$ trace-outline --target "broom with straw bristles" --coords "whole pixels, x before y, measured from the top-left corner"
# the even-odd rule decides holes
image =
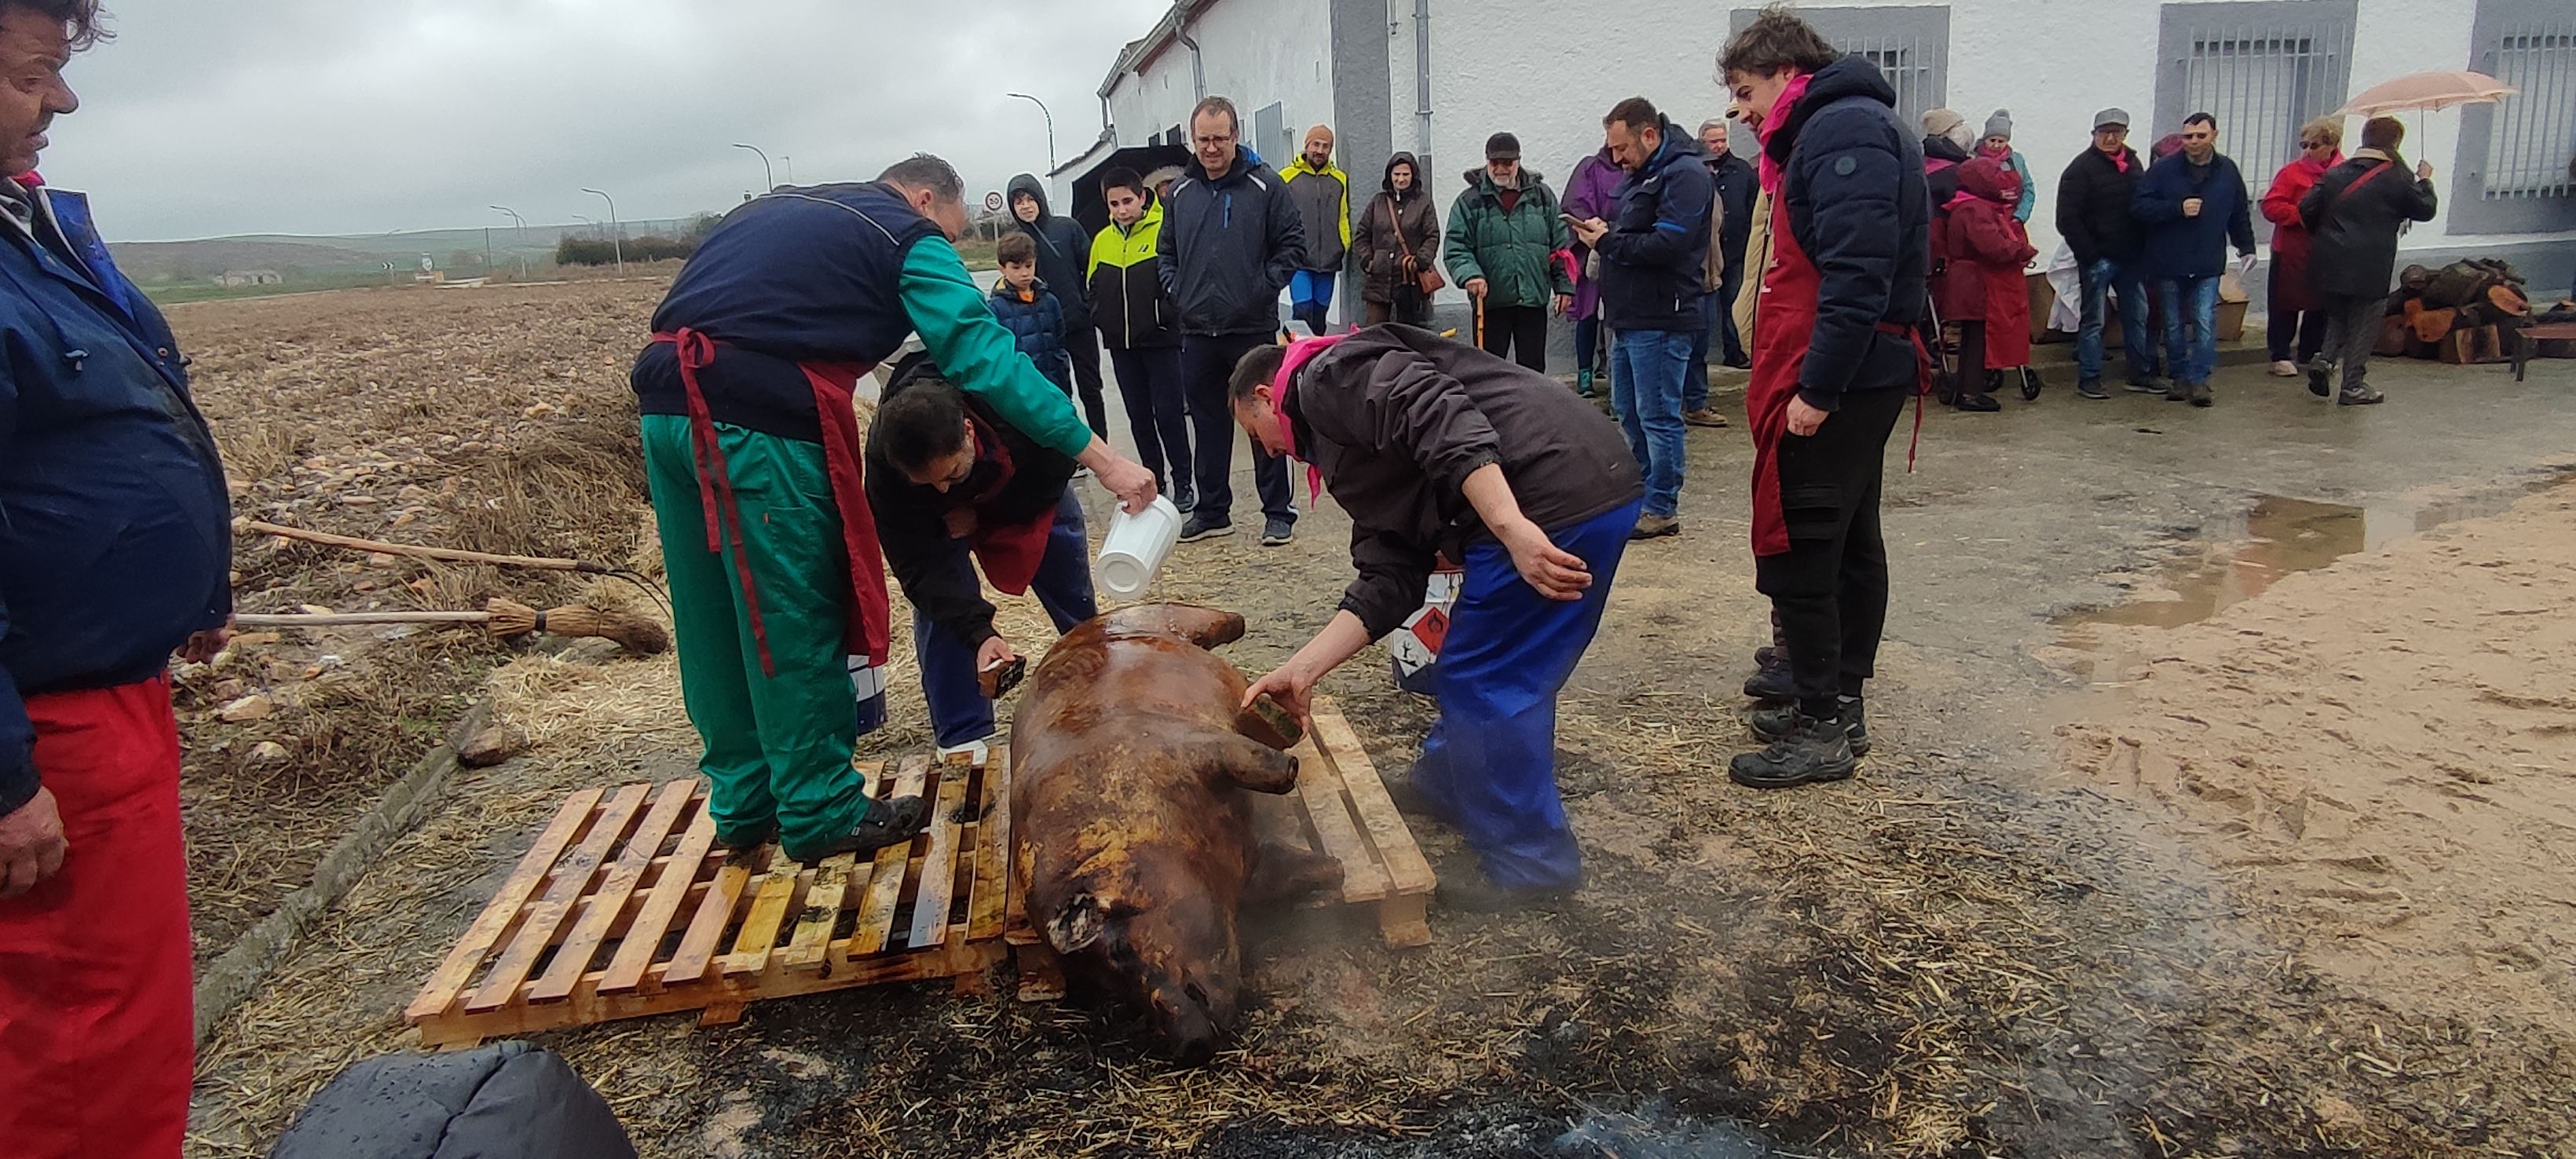
[[[656,655],[670,648],[668,632],[656,621],[633,613],[576,605],[540,610],[506,599],[492,598],[483,611],[398,611],[298,614],[243,614],[235,617],[235,626],[244,629],[273,629],[415,624],[450,625],[481,625],[494,637],[507,639],[543,631],[565,636],[606,638],[637,655]]]

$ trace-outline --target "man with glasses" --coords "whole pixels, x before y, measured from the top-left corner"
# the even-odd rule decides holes
[[[2185,119],[2182,150],[2154,164],[2140,184],[2132,210],[2143,225],[2145,275],[2159,283],[2167,368],[2171,375],[2164,398],[2206,408],[2214,402],[2209,382],[2216,360],[2215,317],[2220,278],[2227,266],[2226,249],[2231,244],[2237,253],[2240,274],[2251,270],[2256,246],[2248,188],[2234,161],[2217,151],[2218,125],[2211,113],[2198,112]]]
[[[1159,276],[1176,309],[1181,333],[1181,372],[1194,424],[1194,465],[1198,502],[1179,538],[1186,543],[1232,533],[1231,466],[1236,440],[1226,396],[1232,367],[1252,347],[1273,341],[1280,330],[1277,298],[1304,260],[1303,220],[1284,179],[1239,142],[1240,121],[1234,105],[1224,97],[1208,97],[1195,107],[1191,124],[1194,159],[1168,193],[1157,247]],[[1296,515],[1284,460],[1254,447],[1254,479],[1265,516],[1262,544],[1277,547],[1293,540]]]
[[[2129,114],[2116,106],[2096,112],[2091,144],[2064,169],[2058,188],[2056,223],[2076,261],[2080,280],[2080,326],[2076,352],[2079,396],[2096,400],[2108,398],[2101,382],[2108,298],[2117,297],[2130,391],[2159,392],[2155,345],[2148,332],[2148,307],[2140,263],[2140,229],[2132,214],[2137,188],[2147,169],[2127,144]]]

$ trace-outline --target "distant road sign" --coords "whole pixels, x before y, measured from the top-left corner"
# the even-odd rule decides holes
[[[1003,194],[997,191],[988,192],[984,200],[984,206],[987,212],[996,213],[1000,212],[1005,204]]]

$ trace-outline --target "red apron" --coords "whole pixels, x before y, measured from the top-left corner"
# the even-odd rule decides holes
[[[820,424],[828,474],[841,523],[851,588],[844,646],[849,655],[867,657],[871,665],[883,665],[890,656],[890,605],[877,533],[863,487],[863,453],[854,410],[856,379],[873,368],[852,363],[800,363],[812,390]],[[729,542],[734,549],[738,579],[765,675],[774,675],[754,578],[742,550],[741,521],[723,451],[698,380],[699,372],[712,364],[720,344],[707,334],[685,327],[674,333],[655,333],[652,342],[674,344],[688,407],[709,552],[721,553]]]
[[[1014,597],[1027,593],[1042,562],[1056,517],[1056,507],[1050,506],[1034,519],[1017,525],[986,527],[979,518],[975,531],[969,536],[970,549],[993,587]],[[972,500],[978,505],[998,495],[1014,477],[1016,468],[1006,445],[982,423],[975,425],[978,457],[998,464],[996,479]]]

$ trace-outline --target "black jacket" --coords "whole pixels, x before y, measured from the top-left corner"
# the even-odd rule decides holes
[[[2306,274],[2313,293],[2362,299],[2386,296],[2391,287],[2399,233],[2402,223],[2431,221],[2438,204],[2432,183],[2415,179],[2401,159],[2355,156],[2327,171],[2300,201],[2299,214],[2312,235]]]
[[[951,537],[944,517],[952,510],[971,507],[981,528],[998,528],[1025,524],[1058,505],[1076,466],[1074,460],[1039,445],[1001,419],[973,393],[961,392],[969,418],[979,432],[978,444],[992,439],[1008,457],[1013,472],[1005,482],[1000,457],[982,449],[967,481],[944,492],[910,481],[897,469],[882,444],[881,429],[872,425],[865,451],[865,489],[887,564],[913,607],[975,648],[994,635],[994,607],[985,599],[974,569],[952,565],[965,546]],[[882,397],[890,399],[935,371],[924,355],[913,355],[898,366]]]
[[[2133,262],[2141,251],[2141,233],[2132,212],[2137,186],[2147,169],[2135,153],[2124,146],[2125,171],[2109,156],[2089,146],[2065,168],[2061,176],[2055,214],[2056,225],[2078,263],[2086,266],[2097,260]]]
[[[1643,496],[1641,475],[1617,426],[1589,402],[1543,374],[1415,327],[1391,324],[1360,329],[1314,358],[1294,378],[1286,404],[1300,455],[1315,465],[1353,524],[1353,561],[1358,573],[1339,604],[1359,618],[1374,639],[1394,630],[1420,603],[1437,552],[1461,559],[1463,543],[1490,537],[1462,490],[1465,477],[1488,463],[1500,463],[1522,512],[1543,529],[1557,529],[1603,515]]]
[[[1283,179],[1252,152],[1239,145],[1236,160],[1223,177],[1211,180],[1195,158],[1168,193],[1158,246],[1160,278],[1178,313],[1180,331],[1185,335],[1275,334],[1279,328],[1277,297],[1303,263],[1303,221]]]
[[[1895,117],[1895,91],[1875,66],[1859,56],[1846,56],[1816,73],[1786,124],[1765,143],[1766,153],[1785,170],[1781,196],[1792,239],[1820,274],[1807,356],[1800,365],[1799,392],[1812,406],[1833,411],[1846,391],[1911,387],[1919,380],[1914,331],[1927,312],[1931,209],[1920,145]]]
[[[1936,212],[1946,207],[1959,190],[1961,175],[1957,168],[1973,158],[1970,153],[1945,136],[1935,134],[1923,137],[1921,145],[1926,164],[1929,204]],[[1947,162],[1934,171],[1934,162]]]
[[[1699,143],[1666,119],[1661,123],[1662,143],[1657,152],[1619,185],[1617,215],[1595,247],[1601,259],[1601,302],[1619,331],[1689,331],[1704,326],[1699,300],[1714,287],[1705,284],[1716,186]]]
[[[1042,182],[1034,175],[1025,173],[1012,178],[1007,187],[1006,213],[1019,195],[1026,192],[1038,202],[1039,216],[1036,222],[1019,222],[1015,214],[1011,220],[1032,237],[1037,251],[1037,272],[1062,306],[1067,333],[1092,326],[1091,313],[1086,297],[1086,273],[1089,262],[1089,235],[1076,220],[1051,214]]]
[[[1717,233],[1725,270],[1734,270],[1743,263],[1748,242],[1753,210],[1758,193],[1758,175],[1754,165],[1730,153],[1706,161],[1715,184],[1720,216]]]

